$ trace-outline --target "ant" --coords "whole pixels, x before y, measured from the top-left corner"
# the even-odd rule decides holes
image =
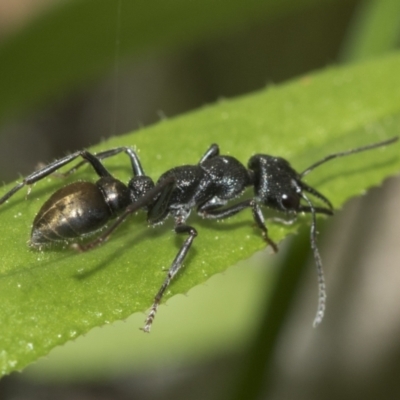
[[[333,207],[330,201],[315,189],[303,182],[303,178],[310,172],[329,160],[395,143],[400,138],[394,137],[384,141],[329,155],[313,164],[301,173],[296,172],[286,159],[263,154],[256,154],[249,159],[247,168],[232,156],[220,155],[218,144],[212,144],[196,165],[185,165],[173,168],[163,173],[156,183],[146,176],[136,153],[130,147],[120,147],[93,154],[85,150],[76,152],[53,162],[23,179],[0,199],[0,206],[23,187],[34,183],[54,173],[60,168],[81,157],[82,161],[62,175],[68,175],[89,162],[99,177],[95,183],[85,181],[72,183],[56,191],[43,205],[33,221],[30,245],[39,248],[52,242],[82,237],[103,228],[111,219],[117,218],[109,227],[94,240],[86,244],[73,243],[72,247],[81,252],[89,250],[105,242],[118,226],[131,214],[141,209],[147,211],[147,220],[150,226],[161,224],[170,216],[174,217],[176,234],[183,234],[187,236],[171,265],[166,277],[155,298],[142,330],[149,332],[159,305],[168,286],[180,269],[197,233],[196,229],[185,223],[193,208],[204,219],[225,219],[250,207],[256,225],[260,228],[264,239],[272,248],[274,252],[278,251],[277,245],[269,238],[261,206],[265,206],[282,212],[294,214],[294,218],[286,223],[294,222],[298,212],[312,213],[310,240],[318,275],[318,305],[314,326],[321,322],[325,311],[326,291],[321,259],[317,246],[316,233],[316,214],[333,215]],[[114,156],[124,151],[130,159],[133,175],[127,185],[112,176],[102,163],[102,159]],[[229,205],[227,203],[241,196],[250,185],[254,190],[254,197]],[[321,207],[315,206],[305,193],[310,194],[326,204]]]

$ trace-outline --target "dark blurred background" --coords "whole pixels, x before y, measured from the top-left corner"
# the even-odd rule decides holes
[[[25,174],[38,164],[38,160],[47,161],[71,151],[92,145],[107,137],[132,131],[166,117],[170,117],[215,101],[221,98],[235,96],[262,88],[338,62],[338,54],[357,5],[358,1],[323,1],[320,6],[306,7],[301,12],[285,14],[275,19],[251,21],[237,30],[229,29],[211,40],[201,40],[178,50],[165,49],[151,50],[130,62],[122,60],[100,81],[85,84],[83,89],[74,89],[46,106],[12,120],[1,127],[0,158],[1,177],[5,180],[14,179],[19,173]],[[21,19],[29,23],[29,11],[34,16],[46,7],[52,7],[52,1],[38,0],[26,2],[20,0],[3,4],[0,10],[3,41],[24,23],[18,19],[18,12],[22,13]],[[115,14],[108,17],[117,19],[117,1]],[[39,11],[33,6],[37,2]],[[113,38],[117,47],[117,38]],[[122,0],[121,13],[124,4]]]
[[[84,85],[43,106],[6,120],[0,128],[0,168],[2,181],[9,181],[29,172],[40,162],[48,161],[74,150],[89,146],[113,135],[121,134],[214,102],[223,97],[231,97],[257,90],[342,61],[345,43],[357,18],[367,2],[349,0],[320,2],[267,20],[259,18],[214,37],[172,50],[154,49],[132,62],[118,60],[118,37],[115,38],[117,63],[102,79]],[[398,294],[400,285],[398,238],[400,185],[398,179],[392,179],[359,200],[353,200],[334,218],[320,242],[328,280],[329,309],[324,323],[316,330],[312,330],[308,310],[315,306],[315,280],[313,264],[283,334],[275,356],[273,388],[268,393],[270,399],[354,399],[399,398],[400,394],[400,299]],[[232,349],[231,353],[217,354],[200,363],[163,365],[150,371],[133,373],[126,369],[117,377],[99,382],[42,383],[24,375],[13,374],[0,382],[0,399],[172,399],[226,399],[232,383],[242,364],[244,355],[241,349]],[[5,41],[55,4],[49,0],[14,0],[0,3],[0,41]],[[109,18],[118,18],[117,2],[116,13]]]

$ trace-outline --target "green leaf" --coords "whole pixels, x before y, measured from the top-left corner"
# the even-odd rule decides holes
[[[37,183],[26,201],[23,189],[1,207],[2,230],[0,237],[2,260],[0,272],[1,324],[4,328],[0,335],[0,363],[2,375],[20,369],[57,346],[94,328],[147,309],[166,275],[164,269],[168,268],[183,240],[172,233],[172,220],[154,229],[147,229],[143,212],[131,217],[112,237],[105,246],[84,254],[78,254],[67,247],[35,251],[27,247],[31,222],[44,200],[59,187],[74,179],[94,179],[94,173],[87,167],[64,182],[54,176]],[[383,59],[343,68],[333,68],[278,87],[272,87],[254,94],[220,103],[174,119],[163,121],[136,134],[115,138],[96,147],[95,151],[121,145],[137,146],[145,171],[155,178],[169,168],[183,164],[195,164],[212,142],[218,143],[223,154],[232,154],[244,163],[255,151],[286,157],[299,172],[327,154],[383,140],[398,134],[400,119],[400,54],[396,53]],[[248,211],[223,222],[205,221],[194,215],[189,220],[198,230],[199,234],[185,263],[186,267],[173,282],[164,300],[177,293],[185,293],[188,289],[265,247],[259,231],[253,227],[252,214]],[[307,175],[307,182],[325,194],[337,209],[350,197],[364,193],[366,188],[380,183],[383,178],[400,170],[399,144],[330,162]],[[128,160],[122,155],[106,161],[106,165],[124,182],[131,176]],[[269,223],[270,236],[278,242],[300,225],[309,222],[309,216],[301,216],[297,224],[290,227]],[[158,335],[156,318],[153,335]],[[12,185],[2,188],[4,194]]]

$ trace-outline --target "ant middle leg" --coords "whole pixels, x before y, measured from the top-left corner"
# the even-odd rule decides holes
[[[153,322],[158,308],[165,292],[172,280],[182,267],[185,258],[195,238],[198,234],[195,228],[184,224],[178,223],[175,227],[175,233],[180,234],[187,234],[189,235],[181,247],[169,269],[166,277],[161,287],[155,296],[153,304],[147,317],[143,328],[140,328],[145,332],[150,332],[151,326]]]

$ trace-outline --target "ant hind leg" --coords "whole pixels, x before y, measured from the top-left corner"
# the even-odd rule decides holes
[[[89,162],[99,177],[106,177],[111,175],[101,162],[96,156],[85,150],[81,150],[73,153],[69,155],[57,160],[36,171],[24,178],[21,182],[16,185],[4,195],[0,199],[0,205],[4,203],[18,191],[25,186],[31,185],[52,174],[60,168],[68,164],[77,158],[80,157],[84,158],[85,161]]]

